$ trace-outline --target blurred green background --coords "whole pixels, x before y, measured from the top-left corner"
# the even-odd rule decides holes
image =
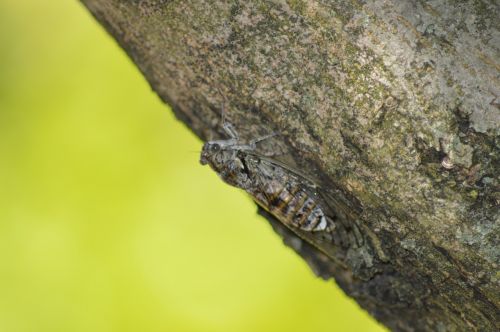
[[[283,331],[384,331],[381,327],[331,283],[316,279],[301,259],[284,246],[265,221],[255,215],[256,207],[243,193],[222,183],[210,169],[199,165],[198,156],[202,143],[161,104],[141,75],[124,53],[77,1],[1,0],[0,8],[0,331]]]

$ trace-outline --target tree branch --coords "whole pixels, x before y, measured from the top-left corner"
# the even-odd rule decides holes
[[[315,272],[324,278],[334,278],[343,289],[375,317],[393,330],[494,331],[499,330],[498,251],[500,111],[497,98],[500,94],[500,7],[496,1],[411,1],[365,1],[283,0],[267,1],[81,0],[125,49],[158,94],[197,135],[204,139],[216,132],[223,138],[220,117],[221,104],[225,103],[225,115],[246,140],[273,132],[279,133],[276,146],[266,148],[275,153],[277,149],[289,157],[292,164],[332,196],[330,203],[349,228],[357,224],[363,240],[361,247],[350,245],[335,252],[339,261],[332,260],[321,247],[291,232],[271,216],[266,215],[286,242],[307,260]]]

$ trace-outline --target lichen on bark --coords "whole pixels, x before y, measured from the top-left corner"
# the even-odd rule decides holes
[[[303,256],[320,276],[335,279],[344,290],[379,320],[394,330],[493,331],[499,328],[499,194],[500,96],[500,5],[494,1],[369,1],[279,0],[269,1],[81,0],[133,59],[158,94],[195,133],[205,139],[215,131],[222,135],[220,124],[220,106],[225,103],[225,115],[246,139],[273,132],[279,132],[278,149],[290,156],[296,167],[319,182],[320,186],[337,194],[339,203],[354,213],[366,240],[366,247],[346,252],[344,269],[272,220],[273,225],[291,246]]]

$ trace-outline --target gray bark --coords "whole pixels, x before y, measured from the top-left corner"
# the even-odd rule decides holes
[[[335,279],[344,291],[386,326],[397,331],[499,331],[499,222],[500,68],[500,5],[496,0],[372,1],[282,0],[265,1],[143,0],[81,0],[125,49],[158,94],[196,134],[205,139],[217,133],[222,137],[220,105],[226,104],[226,116],[243,138],[249,139],[272,132],[280,134],[275,139],[280,153],[289,156],[302,173],[317,179],[319,187],[336,193],[338,202],[355,218],[366,241],[364,247],[347,251],[341,264],[329,258],[268,215],[274,227],[320,276]]]

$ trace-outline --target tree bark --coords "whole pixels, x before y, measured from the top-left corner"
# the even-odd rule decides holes
[[[279,133],[265,152],[286,155],[300,172],[315,179],[319,188],[336,194],[334,206],[343,208],[359,226],[365,244],[360,248],[347,248],[340,262],[332,260],[317,247],[298,237],[263,211],[285,242],[301,254],[317,274],[325,278],[334,278],[343,290],[381,322],[394,331],[499,331],[499,223],[500,67],[500,4],[494,0],[375,1],[279,0],[229,1],[205,0],[81,0],[127,52],[162,99],[171,106],[176,115],[203,139],[224,134],[221,127],[221,105],[225,103],[225,116],[244,139],[251,139],[272,132]]]

